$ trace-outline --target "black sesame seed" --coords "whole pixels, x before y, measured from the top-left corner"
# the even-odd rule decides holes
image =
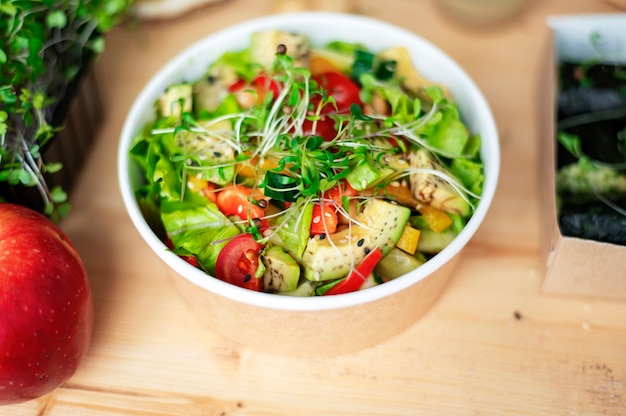
[[[251,275],[250,274],[246,274],[244,277],[244,282],[248,282],[251,278]]]
[[[319,239],[322,240],[326,238],[326,234],[324,233],[322,233],[318,235]]]
[[[215,151],[213,152],[214,156],[218,158],[222,156],[222,153],[217,151]]]
[[[358,247],[361,247],[364,243],[364,239],[360,239],[357,243]]]
[[[366,247],[364,250],[364,252],[366,255],[370,253],[371,250],[370,249]]]

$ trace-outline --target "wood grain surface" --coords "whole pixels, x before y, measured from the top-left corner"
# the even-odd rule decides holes
[[[429,0],[356,1],[357,11],[405,27],[436,43],[468,71],[490,102],[501,133],[502,171],[498,191],[488,218],[464,253],[449,287],[427,315],[397,337],[370,349],[334,358],[297,359],[258,353],[252,348],[239,348],[204,327],[178,295],[162,263],[145,245],[126,215],[117,186],[116,158],[118,138],[129,107],[146,81],[170,58],[197,39],[232,24],[275,11],[276,2],[259,0],[230,0],[207,6],[172,20],[127,23],[108,35],[107,50],[96,65],[107,111],[85,169],[72,195],[73,212],[62,225],[83,256],[95,293],[96,320],[90,353],[75,375],[56,391],[38,400],[0,409],[5,416],[174,415],[222,416],[229,415],[435,415],[458,416],[483,415],[626,415],[626,303],[581,297],[569,298],[542,293],[543,266],[540,255],[541,228],[538,191],[538,81],[543,75],[542,51],[548,36],[544,18],[553,14],[620,11],[609,2],[589,0],[547,0],[534,2],[514,18],[496,26],[471,27],[451,19]]]

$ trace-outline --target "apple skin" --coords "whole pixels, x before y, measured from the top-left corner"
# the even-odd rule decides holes
[[[0,405],[15,404],[40,397],[54,390],[73,375],[87,352],[91,341],[94,313],[91,287],[82,261],[75,248],[61,229],[53,221],[41,214],[23,206],[9,203],[0,203]]]

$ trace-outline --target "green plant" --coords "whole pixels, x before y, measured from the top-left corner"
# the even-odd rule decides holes
[[[54,113],[68,86],[78,75],[83,67],[104,49],[104,34],[122,21],[133,0],[0,0],[0,182],[36,188],[42,199],[45,214],[57,220],[64,217],[69,210],[66,192],[58,186],[50,189],[47,184],[43,174],[59,171],[63,167],[58,163],[43,163],[42,152],[60,129],[59,123],[53,122]]]

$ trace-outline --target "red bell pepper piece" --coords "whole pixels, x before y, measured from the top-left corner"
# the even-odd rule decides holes
[[[324,295],[334,295],[347,293],[357,291],[372,272],[377,263],[382,259],[383,255],[380,247],[376,247],[366,255],[362,262],[357,265],[348,276],[325,292]]]

